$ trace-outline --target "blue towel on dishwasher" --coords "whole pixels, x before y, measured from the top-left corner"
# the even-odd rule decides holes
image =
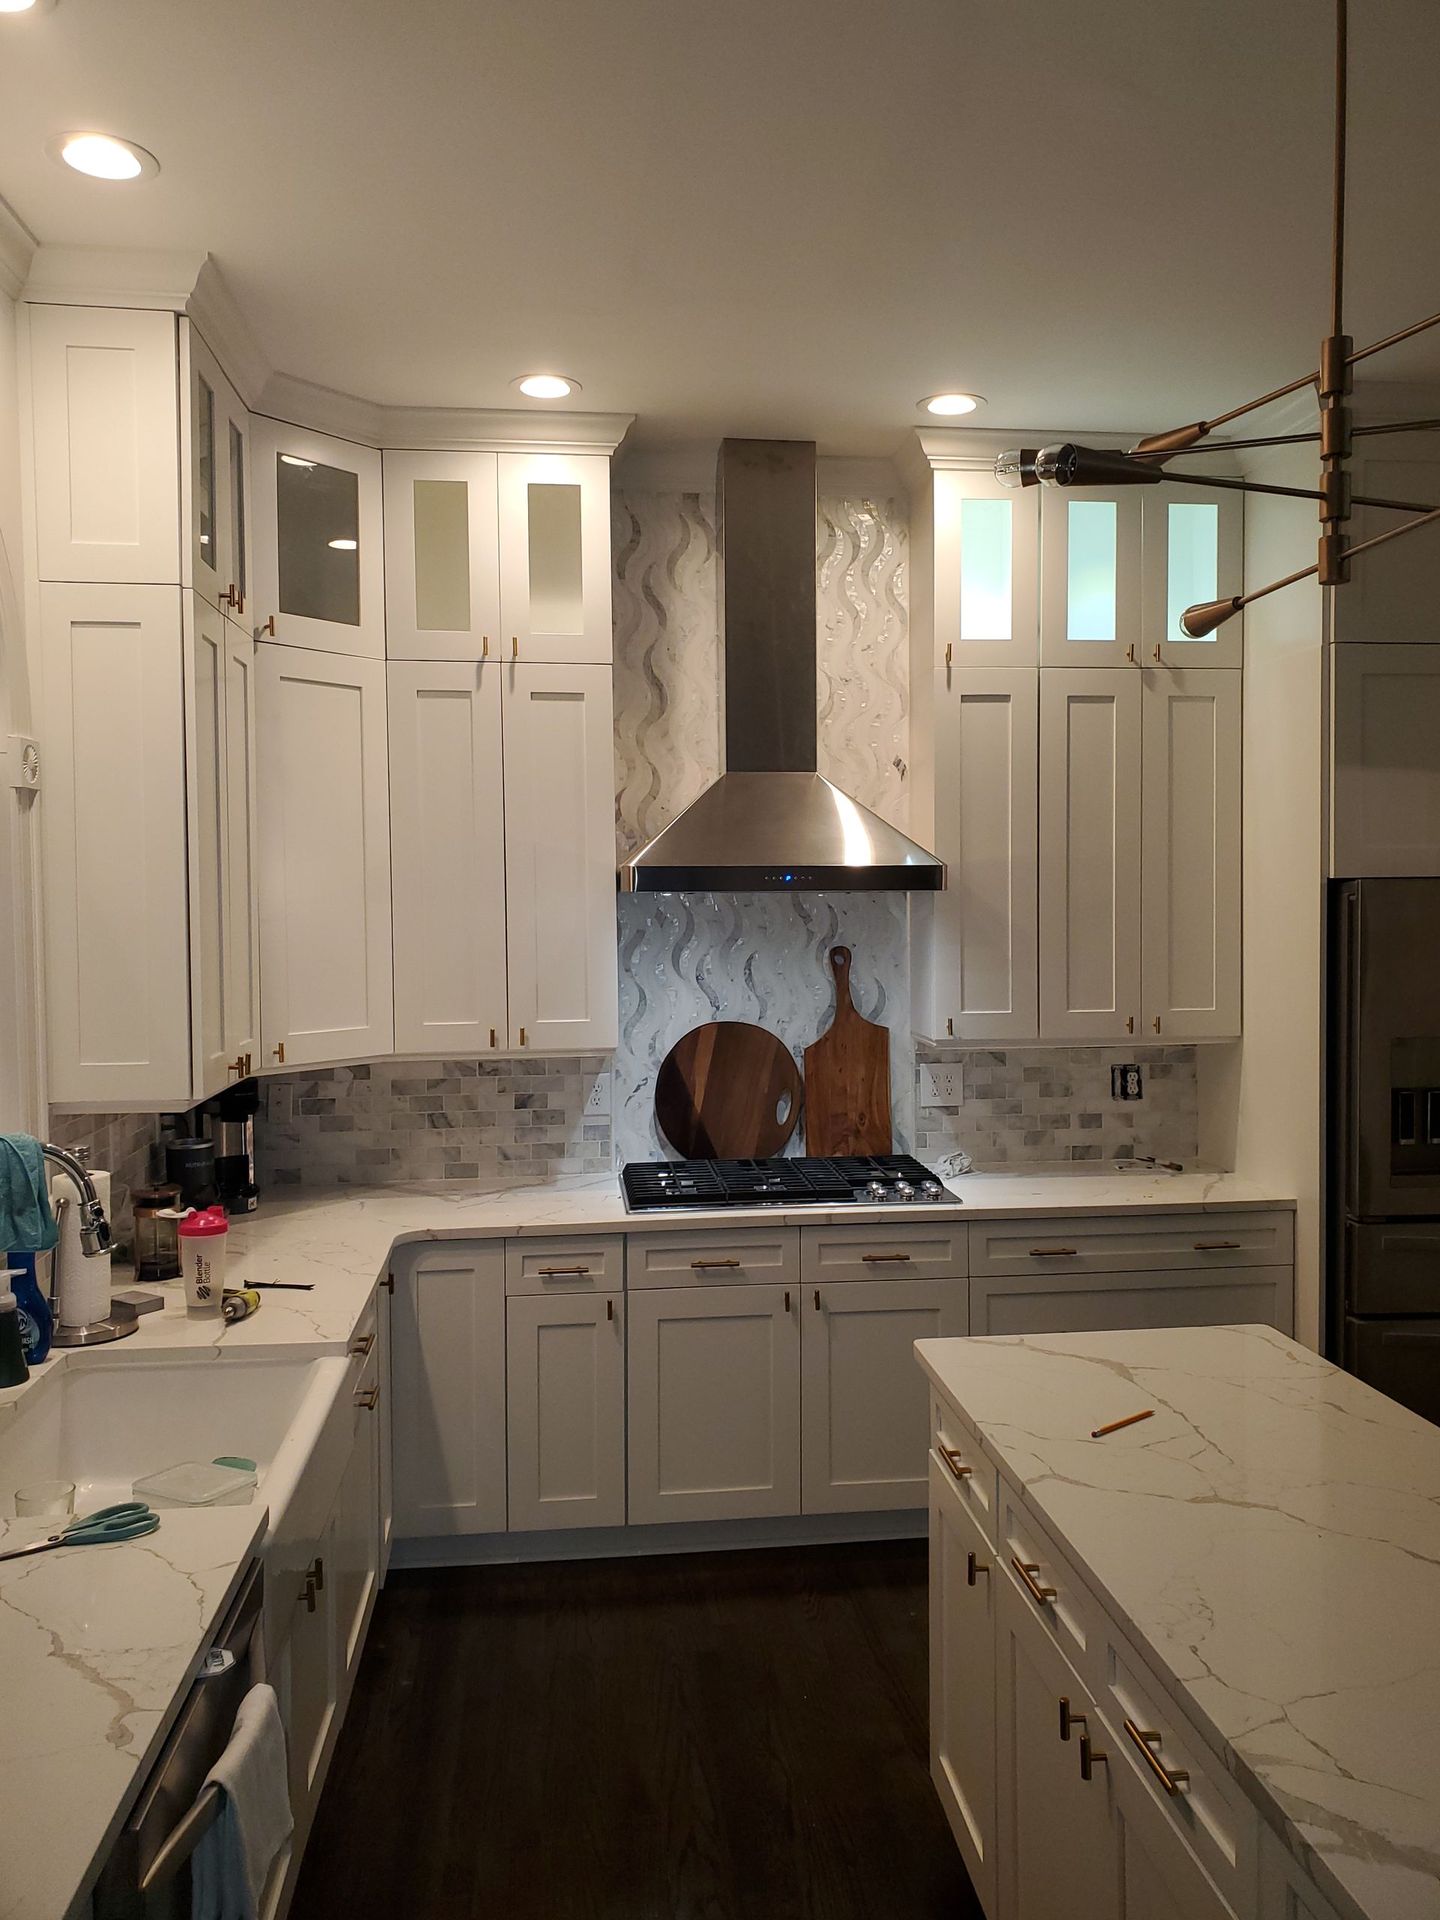
[[[49,1200],[45,1164],[39,1141],[27,1134],[0,1134],[0,1251],[11,1250],[34,1252],[50,1250],[57,1244],[58,1230]]]

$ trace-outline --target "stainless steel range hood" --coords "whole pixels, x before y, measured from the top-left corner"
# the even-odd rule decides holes
[[[721,443],[717,476],[720,555],[725,773],[622,869],[622,885],[636,892],[854,890],[937,890],[945,885],[944,863],[818,774],[815,571],[816,451],[813,443],[730,440]]]

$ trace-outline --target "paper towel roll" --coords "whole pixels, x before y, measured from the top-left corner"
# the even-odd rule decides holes
[[[87,1258],[80,1245],[80,1207],[75,1188],[69,1177],[61,1173],[51,1179],[50,1196],[60,1222],[60,1239],[56,1251],[55,1317],[57,1321],[72,1328],[108,1318],[111,1298],[111,1264],[109,1252]],[[108,1219],[111,1201],[111,1174],[107,1171],[88,1169]]]

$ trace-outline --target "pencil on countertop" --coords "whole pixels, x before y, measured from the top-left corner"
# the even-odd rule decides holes
[[[1109,1423],[1091,1431],[1091,1439],[1101,1438],[1154,1416],[1154,1409],[1147,1409]]]

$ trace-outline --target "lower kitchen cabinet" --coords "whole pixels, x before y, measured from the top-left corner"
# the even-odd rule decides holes
[[[802,1502],[805,1513],[915,1509],[925,1505],[929,1415],[927,1384],[915,1361],[913,1345],[918,1340],[968,1332],[968,1283],[964,1278],[887,1280],[877,1278],[804,1287],[801,1317]]]
[[[951,1477],[936,1458],[930,1461],[930,1707],[931,1775],[970,1877],[987,1912],[996,1911],[995,1618],[998,1581],[994,1552]]]
[[[393,1259],[392,1341],[395,1531],[403,1539],[504,1531],[506,1523],[505,1318],[503,1243],[440,1241],[398,1248]]]
[[[506,1306],[508,1477],[508,1526],[511,1532],[625,1524],[625,1295],[571,1292],[547,1296],[511,1296]]]
[[[1293,1270],[1289,1265],[1227,1268],[1209,1273],[1193,1270],[978,1276],[969,1281],[969,1330],[972,1336],[1235,1324],[1268,1324],[1288,1333],[1293,1329]]]
[[[380,1532],[378,1518],[381,1372],[380,1355],[372,1348],[351,1401],[349,1456],[337,1497],[332,1545],[337,1679],[342,1700],[349,1697],[380,1582]]]
[[[795,1514],[800,1510],[800,1334],[796,1311],[798,1288],[756,1284],[637,1289],[629,1295],[628,1444],[629,1519],[633,1523],[732,1519]]]
[[[296,1819],[297,1849],[308,1829],[332,1743],[331,1737],[340,1708],[339,1653],[335,1603],[331,1584],[335,1563],[335,1544],[340,1525],[338,1506],[331,1514],[315,1544],[315,1552],[303,1574],[302,1590],[295,1602],[281,1660],[281,1694],[289,1757],[291,1803]]]

